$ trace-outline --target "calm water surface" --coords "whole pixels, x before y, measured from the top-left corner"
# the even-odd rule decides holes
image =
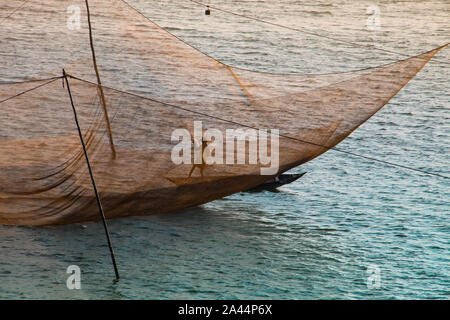
[[[109,221],[110,229],[122,278],[118,283],[113,283],[113,273],[101,223],[39,228],[0,226],[0,298],[113,299],[331,299],[340,298],[361,299],[450,298],[450,184],[449,180],[385,166],[331,151],[292,172],[308,172],[301,180],[282,188],[276,193],[238,194],[195,208],[176,213]],[[178,36],[216,58],[230,64],[255,70],[289,73],[323,73],[358,69],[390,62],[404,57],[348,45],[258,23],[214,11],[210,17],[204,17],[203,9],[187,1],[129,0],[151,18]],[[379,1],[381,28],[375,32],[366,28],[368,1],[283,1],[209,1],[210,4],[299,28],[303,27],[322,34],[414,55],[449,42],[450,3],[446,1]],[[449,66],[430,62],[385,108],[362,126],[339,146],[343,149],[449,176],[450,133]],[[82,291],[66,289],[66,268],[73,264],[80,266],[82,273]],[[378,266],[382,284],[379,289],[369,289],[366,284],[368,265]],[[435,58],[449,62],[450,47]],[[7,74],[2,80],[20,79],[21,74]]]

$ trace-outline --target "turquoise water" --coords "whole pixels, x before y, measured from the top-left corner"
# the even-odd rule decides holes
[[[109,225],[122,279],[115,283],[102,225],[98,223],[42,228],[0,226],[0,298],[113,299],[338,299],[342,298],[359,299],[448,299],[450,295],[450,225],[448,221],[450,208],[450,180],[391,167],[331,151],[292,172],[308,172],[303,178],[277,192],[241,193],[195,208],[175,213],[109,221]],[[280,72],[331,72],[357,69],[403,58],[372,50],[352,47],[214,12],[206,19],[202,9],[184,1],[131,1],[150,17],[176,34],[219,60],[250,69]],[[276,1],[208,1],[232,10],[293,26],[304,27],[321,33],[414,55],[448,42],[450,6],[446,0],[414,2],[385,1],[378,4],[381,11],[381,30],[368,31],[366,25],[368,1]],[[340,145],[341,149],[449,176],[450,117],[449,66],[430,62],[390,103]],[[74,264],[82,268],[81,290],[68,290],[66,268]],[[367,283],[369,265],[378,266],[380,273],[380,289],[369,289]],[[445,49],[435,59],[449,61],[450,49]],[[225,22],[229,23],[229,28],[217,28]]]

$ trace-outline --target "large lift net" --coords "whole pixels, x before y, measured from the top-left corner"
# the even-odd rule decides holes
[[[93,66],[84,0],[65,1],[44,0],[30,2],[0,25],[0,136],[0,223],[14,225],[42,225],[71,223],[99,219],[96,203],[82,148],[76,129],[67,89],[61,78],[62,68],[66,71],[103,206],[108,218],[171,211],[204,203],[261,184],[268,179],[314,158],[336,145],[384,106],[442,47],[405,60],[378,67],[345,73],[312,75],[283,75],[254,72],[226,65],[202,53],[146,19],[119,0],[90,0],[93,33],[99,71],[102,76],[104,101],[101,96]],[[223,141],[223,163],[203,164],[173,163],[171,156],[175,144],[172,140],[173,130],[182,129],[194,136],[194,122],[201,122],[204,133],[211,128],[225,134],[227,129],[241,129],[249,135],[232,152]],[[261,175],[261,169],[270,166],[259,162],[250,164],[252,139],[262,145],[260,129],[279,130],[279,169],[269,175]],[[9,12],[20,6],[23,1],[11,0],[0,4],[1,12]],[[236,163],[241,149],[245,151],[246,163]],[[228,158],[237,160],[232,164],[225,162]],[[269,138],[268,154],[272,143]]]

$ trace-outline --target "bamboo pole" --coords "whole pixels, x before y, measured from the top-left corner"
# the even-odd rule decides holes
[[[99,211],[103,224],[108,244],[116,278],[118,280],[120,278],[116,262],[114,251],[112,245],[108,228],[106,220],[101,202],[93,174],[86,147],[80,126],[78,118],[71,91],[68,79],[64,69],[63,70],[63,75],[67,88],[72,108],[74,116],[74,118],[85,157],[88,169],[93,187],[96,198]]]
[[[90,12],[88,0],[85,0],[86,4],[88,22],[90,43],[94,67],[97,79],[99,93],[100,93],[101,100],[103,107],[104,113],[110,144],[111,149],[114,159],[116,156],[116,152],[113,139],[111,126],[108,113],[106,101],[104,93],[102,86],[100,75],[98,69],[96,58],[94,45],[93,41],[92,28],[90,16]]]

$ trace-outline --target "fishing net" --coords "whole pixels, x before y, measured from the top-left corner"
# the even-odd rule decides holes
[[[219,62],[193,48],[139,14],[122,1],[90,0],[93,33],[98,65],[103,84],[104,101],[97,83],[92,59],[84,0],[65,1],[46,0],[29,2],[0,25],[0,63],[5,67],[0,70],[0,223],[14,225],[45,225],[70,223],[100,219],[98,210],[69,98],[67,86],[61,77],[62,67],[68,73],[68,81],[97,185],[107,218],[167,212],[201,204],[256,186],[279,174],[314,158],[336,145],[385,105],[442,47],[389,65],[351,72],[315,75],[281,75],[255,72],[229,66]],[[209,149],[209,158],[218,160],[208,164],[207,157],[195,164],[196,152],[190,153],[183,164],[173,160],[174,149],[179,143],[175,132],[184,132],[195,138],[196,125],[201,123],[200,140],[188,140],[181,146],[195,150]],[[22,2],[13,0],[0,4],[1,12],[10,12],[21,6]],[[226,131],[232,129],[241,132],[231,144],[234,148],[227,148]],[[274,163],[276,157],[276,171],[268,170]],[[215,139],[221,134],[225,137],[223,141]],[[81,22],[77,28],[77,12]]]

